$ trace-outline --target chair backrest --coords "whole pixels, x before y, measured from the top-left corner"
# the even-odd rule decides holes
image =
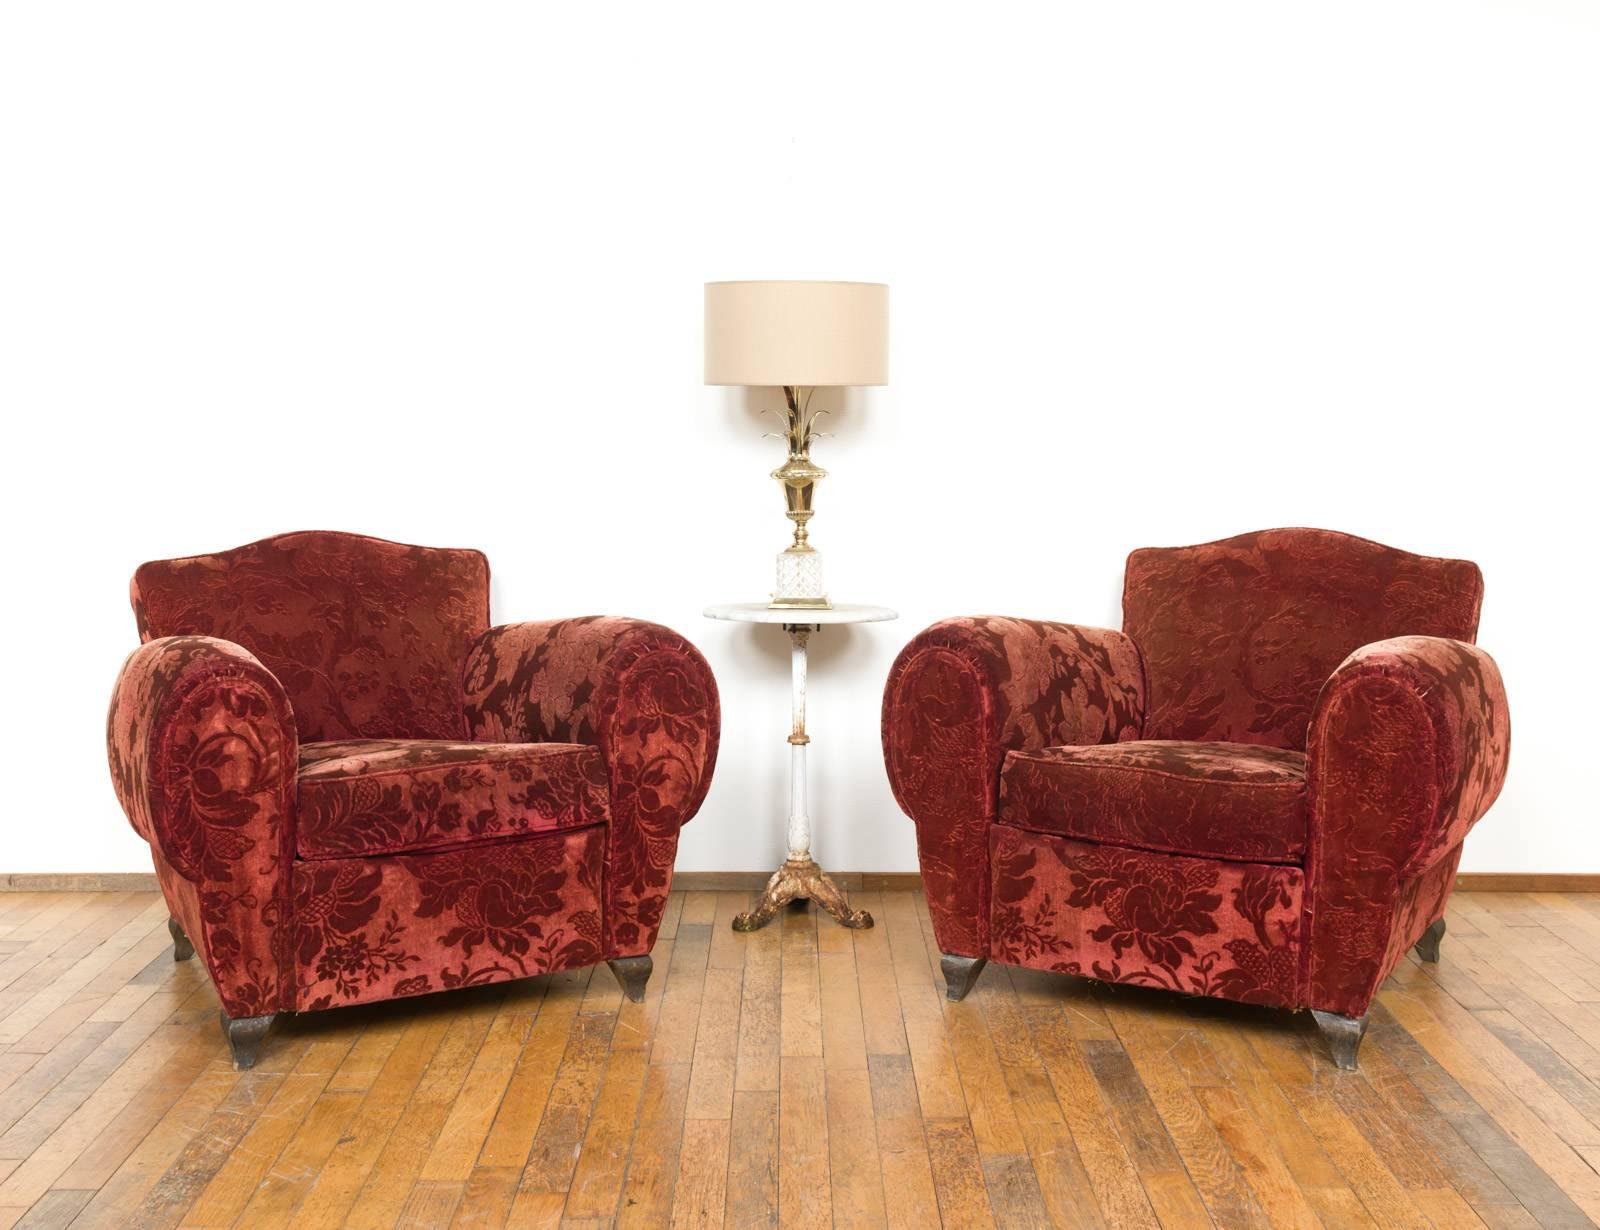
[[[1416,555],[1342,533],[1312,529],[1274,529],[1189,547],[1138,549],[1130,554],[1125,572],[1124,629],[1143,654],[1148,692],[1143,738],[1242,742],[1303,750],[1310,716],[1320,689],[1340,662],[1359,646],[1401,635],[1431,635],[1471,642],[1476,634],[1482,595],[1482,574],[1470,561]]]
[[[489,626],[489,571],[486,557],[479,551],[418,547],[339,532],[305,532],[277,536],[221,553],[145,563],[134,573],[132,600],[142,640],[193,633],[229,640],[249,650],[281,681],[289,697],[301,741],[367,738],[465,739],[462,673],[470,643]]]

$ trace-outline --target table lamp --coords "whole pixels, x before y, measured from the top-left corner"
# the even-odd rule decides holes
[[[778,556],[772,608],[830,609],[822,577],[821,554],[809,544],[807,524],[813,516],[816,483],[827,474],[809,459],[816,417],[825,411],[810,408],[816,387],[882,385],[887,383],[888,286],[877,283],[826,281],[732,281],[705,284],[705,384],[778,387],[783,390],[787,460],[771,474],[783,487],[788,518],[794,523],[793,540]]]

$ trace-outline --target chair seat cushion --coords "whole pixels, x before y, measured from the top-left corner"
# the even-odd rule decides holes
[[[313,860],[439,849],[487,839],[510,837],[604,823],[609,817],[608,779],[599,749],[588,745],[560,743],[500,744],[426,740],[353,740],[303,743],[299,757],[297,851],[300,858]]]
[[[1152,740],[1088,746],[1064,746],[1007,754],[1001,772],[999,822],[1018,828],[1093,842],[1235,861],[1294,864],[1303,862],[1307,830],[1305,755],[1293,750],[1235,743]]]

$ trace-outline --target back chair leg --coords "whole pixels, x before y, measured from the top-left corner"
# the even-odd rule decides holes
[[[1436,964],[1440,958],[1440,945],[1446,929],[1445,919],[1441,918],[1431,924],[1414,946],[1414,950],[1422,961]]]
[[[187,936],[182,926],[175,917],[169,917],[167,926],[173,941],[173,954],[175,962],[187,961],[193,957],[195,953],[194,945]]]
[[[987,962],[985,956],[976,958],[942,954],[941,969],[946,981],[948,1001],[960,1001],[966,996],[975,984]]]
[[[626,997],[631,1001],[637,1003],[644,1001],[647,983],[653,968],[652,958],[648,954],[641,956],[611,958],[607,963],[619,981]]]
[[[1328,1045],[1336,1066],[1342,1070],[1351,1071],[1358,1070],[1357,1056],[1369,1024],[1369,1015],[1364,1014],[1358,1019],[1331,1012],[1313,1010],[1312,1014]]]

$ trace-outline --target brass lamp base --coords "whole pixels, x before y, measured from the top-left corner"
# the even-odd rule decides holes
[[[787,413],[785,437],[789,446],[788,459],[770,475],[780,482],[784,491],[787,517],[794,523],[793,542],[777,556],[776,584],[769,608],[832,609],[823,585],[821,556],[808,542],[807,525],[813,515],[816,484],[827,472],[810,460],[809,449],[813,436],[814,416],[809,411],[809,395],[802,401],[799,390],[791,386],[784,386]]]
[[[869,912],[850,908],[846,896],[812,858],[790,859],[785,862],[771,878],[758,905],[753,910],[737,915],[732,922],[732,929],[738,932],[754,932],[769,923],[783,906],[798,900],[813,900],[843,926],[856,929],[870,928],[875,924]]]

